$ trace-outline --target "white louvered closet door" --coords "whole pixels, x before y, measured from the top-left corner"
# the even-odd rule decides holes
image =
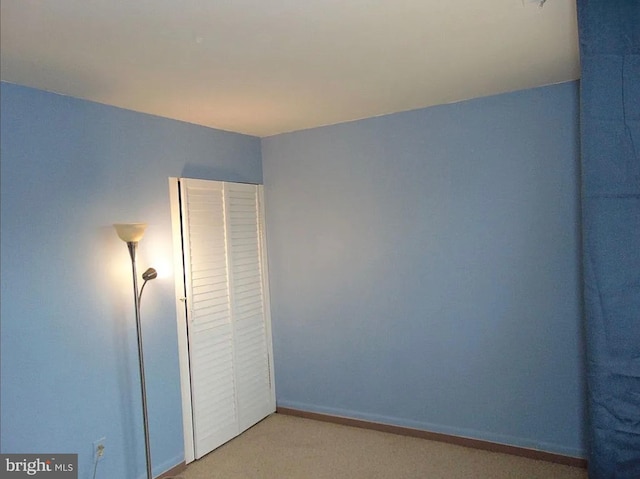
[[[262,225],[261,193],[259,185],[252,185],[189,179],[180,179],[182,238],[184,261],[191,404],[193,424],[194,457],[199,458],[236,436],[274,411],[275,407],[270,356],[271,345],[264,265]]]
[[[235,372],[239,429],[244,431],[271,413],[273,408],[268,340],[265,317],[262,231],[259,190],[256,185],[224,183],[230,287],[230,298],[234,329]]]

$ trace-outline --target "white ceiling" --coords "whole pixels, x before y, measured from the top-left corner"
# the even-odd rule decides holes
[[[538,2],[527,0],[1,0],[1,79],[10,82],[201,125],[260,136],[286,132],[577,79],[579,66],[575,0],[548,0],[541,9]]]

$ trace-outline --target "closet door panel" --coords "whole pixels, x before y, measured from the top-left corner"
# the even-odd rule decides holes
[[[234,365],[234,334],[230,303],[226,243],[223,184],[187,179],[181,185],[183,212],[183,245],[185,261],[188,314],[187,328],[188,332],[195,457],[199,458],[234,437],[238,434],[238,423]]]
[[[261,250],[262,244],[258,187],[253,185],[225,183],[225,201],[226,205],[231,309],[234,323],[234,333],[236,386],[238,406],[239,428],[243,431],[265,417],[273,411],[269,364],[269,354],[265,324],[265,309]]]

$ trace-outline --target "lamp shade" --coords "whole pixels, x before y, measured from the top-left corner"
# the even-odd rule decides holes
[[[143,274],[142,276],[143,280],[147,281],[150,280],[157,278],[158,275],[157,271],[153,268],[148,268]]]
[[[128,224],[115,224],[113,225],[120,239],[126,242],[139,242],[142,238],[147,225],[146,223],[130,223]]]

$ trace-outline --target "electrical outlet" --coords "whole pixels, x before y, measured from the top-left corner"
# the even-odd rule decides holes
[[[93,451],[94,459],[96,462],[101,460],[104,459],[106,440],[105,436],[93,442]]]

